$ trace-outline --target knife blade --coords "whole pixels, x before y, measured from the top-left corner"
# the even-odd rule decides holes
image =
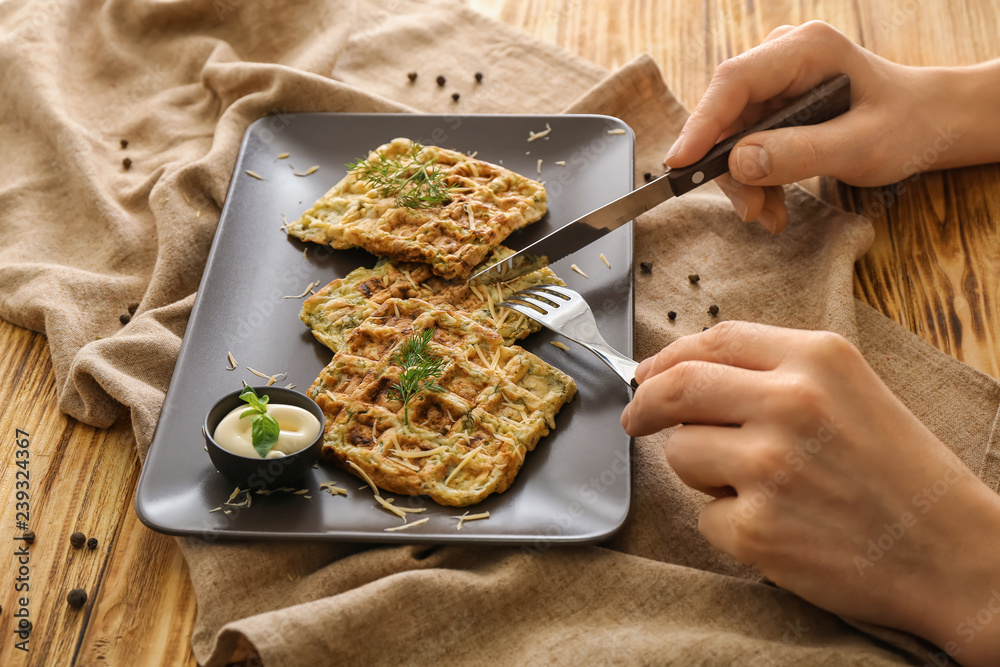
[[[799,98],[748,128],[716,144],[702,159],[687,167],[668,170],[666,174],[611,202],[573,221],[507,258],[471,275],[467,282],[492,283],[516,276],[513,267],[517,265],[538,267],[539,262],[546,261],[551,264],[588,245],[647,211],[675,196],[680,196],[728,172],[729,155],[735,145],[749,134],[774,129],[822,123],[844,113],[850,106],[850,81],[847,75],[841,74],[811,89]]]

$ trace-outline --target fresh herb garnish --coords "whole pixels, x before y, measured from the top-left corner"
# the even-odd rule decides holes
[[[433,335],[433,329],[428,329],[418,334],[411,335],[390,359],[390,362],[401,367],[402,371],[397,382],[389,387],[387,394],[390,398],[402,401],[404,406],[404,425],[408,425],[408,402],[414,396],[425,390],[440,392],[444,390],[436,381],[446,365],[445,360],[432,354],[426,348]]]
[[[253,388],[244,383],[244,389],[240,395],[240,399],[247,402],[251,406],[240,415],[240,419],[252,415],[252,446],[263,459],[277,442],[280,434],[280,427],[276,419],[266,412],[269,396],[258,397]]]
[[[359,182],[364,182],[377,189],[382,197],[395,197],[395,203],[397,207],[414,209],[435,207],[450,201],[449,185],[445,183],[445,173],[435,166],[436,158],[421,162],[418,157],[424,146],[414,142],[409,153],[399,157],[391,158],[380,152],[376,153],[376,159],[359,159],[347,165],[348,169],[356,174]]]

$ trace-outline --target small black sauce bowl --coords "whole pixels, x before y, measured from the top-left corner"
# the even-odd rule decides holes
[[[325,425],[325,415],[319,406],[309,397],[294,391],[273,386],[269,387],[253,387],[259,397],[269,396],[269,404],[286,404],[306,409],[318,419],[320,424],[319,434],[312,444],[294,453],[282,457],[267,459],[245,457],[228,451],[216,443],[213,436],[215,429],[226,415],[241,405],[249,407],[247,403],[239,398],[243,390],[236,391],[221,398],[207,413],[203,427],[203,432],[210,458],[218,471],[242,489],[266,489],[284,486],[305,476],[317,461],[322,448]]]

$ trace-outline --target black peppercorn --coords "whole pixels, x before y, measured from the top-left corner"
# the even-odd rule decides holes
[[[652,179],[652,175],[650,172],[646,172],[645,174],[644,172],[644,180],[649,183]]]
[[[133,302],[128,305],[128,312],[130,316],[135,314],[136,311],[139,305],[137,302]]]
[[[708,312],[713,316],[717,316],[719,312],[719,308],[718,305],[712,304],[709,308]]]
[[[87,541],[87,546],[89,550],[95,550],[98,545],[98,540],[94,537],[90,537]]]
[[[417,78],[418,74],[414,71],[410,71],[407,75],[410,82],[414,82]]]
[[[642,273],[651,273],[653,266],[652,262],[645,261],[647,262],[641,262],[640,266]]]
[[[677,315],[678,314],[674,311],[669,311],[667,315],[668,319],[672,321],[676,319]]]
[[[127,170],[131,168],[132,163],[131,159],[127,157],[123,159],[122,164],[124,169]]]
[[[128,314],[122,314],[119,318],[121,324],[125,325],[129,323],[131,318]]]
[[[122,139],[120,142],[121,148],[123,149],[127,148],[128,142],[126,139]]]
[[[81,588],[71,589],[67,595],[66,600],[70,606],[77,609],[83,606],[86,602],[88,597],[86,591]]]
[[[697,284],[700,280],[700,276],[697,274],[690,274],[688,277],[689,281],[693,284]]]
[[[480,72],[476,72],[475,75],[475,79],[477,83],[481,83],[483,79],[483,74]]]
[[[443,87],[446,83],[446,79],[443,75],[439,75],[436,80],[436,82],[439,87]]]
[[[86,540],[86,536],[81,532],[73,532],[70,537],[70,541],[71,545],[75,548],[80,548],[85,544]]]
[[[457,92],[456,92],[452,94],[452,99],[456,102],[458,102],[460,98],[460,94]]]
[[[31,529],[23,531],[21,539],[28,544],[32,544],[35,540],[35,534]]]

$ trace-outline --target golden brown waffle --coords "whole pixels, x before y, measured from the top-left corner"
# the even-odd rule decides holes
[[[471,287],[463,279],[447,280],[434,276],[427,265],[416,263],[397,263],[382,259],[373,269],[358,268],[344,278],[333,281],[303,303],[300,318],[319,341],[335,352],[340,348],[347,334],[390,298],[419,298],[437,307],[454,309],[499,333],[507,346],[541,328],[535,321],[496,305],[516,291],[541,284],[566,285],[547,267],[527,272],[504,283]],[[514,251],[499,245],[480,266],[486,266],[510,256]],[[512,269],[513,276],[531,267],[516,264]]]
[[[441,171],[444,183],[449,186],[447,203],[425,208],[407,208],[399,205],[395,196],[386,196],[368,180],[359,180],[359,169],[352,170],[288,228],[288,233],[300,239],[339,248],[361,247],[376,255],[399,261],[428,263],[435,274],[447,278],[464,278],[489,252],[512,232],[540,219],[546,211],[546,192],[541,184],[502,167],[435,146],[424,146],[415,159]],[[374,151],[366,158],[369,163],[398,159],[403,164],[416,164],[412,157],[414,144],[410,139],[398,138]]]
[[[349,461],[360,467],[378,487],[394,493],[428,496],[442,505],[465,506],[507,489],[524,462],[524,457],[554,425],[555,414],[577,393],[574,380],[521,347],[504,345],[499,334],[454,310],[436,307],[419,299],[389,299],[348,334],[343,345],[307,392],[327,414],[322,457],[357,475]],[[404,404],[392,396],[391,387],[398,381],[401,368],[393,362],[394,353],[410,336],[431,329],[434,333],[427,351],[447,362],[437,381],[444,391],[423,391],[409,400],[409,425],[404,424]]]

